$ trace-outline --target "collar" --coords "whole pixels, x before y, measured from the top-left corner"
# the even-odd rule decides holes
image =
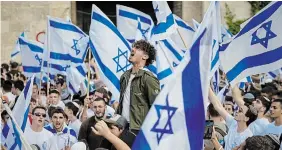
[[[68,132],[68,127],[64,122],[63,128],[61,132],[57,132],[55,128],[54,129],[53,124],[50,124],[49,127],[46,128],[54,134],[64,134]]]

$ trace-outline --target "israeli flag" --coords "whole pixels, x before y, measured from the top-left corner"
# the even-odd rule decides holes
[[[209,74],[210,70],[211,51],[208,47],[212,47],[212,40],[208,43],[203,39],[209,38],[212,31],[211,16],[215,6],[215,2],[212,2],[204,18],[203,22],[195,36],[193,44],[190,50],[176,69],[175,73],[169,84],[165,85],[163,89],[157,97],[148,114],[136,139],[132,149],[140,149],[169,150],[174,149],[199,150],[203,148],[203,138],[205,123],[205,116],[204,101],[207,101],[208,95],[209,82],[207,74]],[[188,59],[187,55],[191,55],[191,60]],[[196,115],[198,119],[194,119]]]
[[[219,88],[220,78],[219,67],[214,74],[214,75],[211,80],[212,83],[211,84],[212,90],[213,88],[214,93],[218,94],[219,92]]]
[[[255,74],[257,74],[274,70],[281,68],[282,64],[282,45],[281,40],[282,32],[280,28],[282,23],[281,12],[282,8],[281,7],[282,2],[272,2],[257,14],[253,17],[248,20],[246,24],[239,33],[232,38],[232,40],[225,51],[222,51],[220,55],[221,64],[232,86],[233,86],[243,78]],[[232,59],[229,58],[232,57]]]
[[[153,6],[156,17],[158,21],[158,23],[152,30],[152,35],[153,33],[152,40],[155,41],[165,39],[173,33],[177,31],[176,30],[177,26],[176,26],[174,17],[166,1],[153,1]]]
[[[225,25],[222,25],[221,28],[221,33],[222,43],[226,43],[226,42],[230,41],[233,35],[232,34],[228,29],[223,26]]]
[[[117,23],[117,27],[118,29],[125,38],[131,43],[133,43],[136,39],[135,40],[136,34],[137,32],[141,32],[142,35],[145,40],[149,40],[151,36],[151,32],[154,25],[154,23],[151,18],[150,15],[144,13],[138,10],[128,7],[120,5],[116,5]],[[140,21],[140,25],[138,28],[138,18]]]
[[[200,24],[199,22],[198,22],[194,19],[192,19],[194,30],[197,30]]]
[[[252,83],[253,82],[250,76],[249,76],[245,78],[240,81],[238,87],[239,85],[239,88],[245,91],[246,87],[246,83]]]
[[[41,72],[41,68],[43,61],[42,57],[43,53],[43,46],[41,43],[34,41],[29,40],[23,37],[19,37],[19,39],[18,39],[20,47],[22,59],[23,73],[24,71],[25,76],[30,77],[34,74],[40,75],[38,74]]]
[[[120,84],[119,80],[122,74],[126,71],[131,68],[132,64],[128,61],[130,53],[131,48],[129,43],[122,35],[108,17],[95,5],[93,5],[92,8],[91,24],[89,33],[90,37],[90,46],[92,53],[95,58],[98,67],[98,71],[101,76],[102,81],[103,81],[113,94],[114,99],[119,99]]]
[[[3,142],[2,144],[10,150],[19,150],[24,149],[25,145],[19,132],[25,132],[25,128],[30,126],[30,124],[28,120],[29,107],[32,93],[33,84],[34,80],[34,76],[32,76],[27,82],[25,87],[19,97],[17,103],[16,103],[14,108],[12,114],[15,120],[11,119],[9,119],[7,124],[3,127],[2,132],[2,137],[4,137]],[[19,126],[21,130],[22,131],[20,131],[16,128],[15,121]]]
[[[11,59],[13,60],[14,59],[16,55],[20,53],[20,47],[18,39],[15,46],[15,47],[11,54]],[[20,36],[21,37],[25,37],[25,32],[22,32]]]
[[[83,84],[85,77],[86,79],[87,69],[85,65],[85,63],[84,63],[80,65],[76,66],[78,67],[71,66],[68,70],[67,68],[67,72],[68,76],[66,77],[66,81],[68,89],[68,91],[69,91],[71,95],[73,95],[79,92],[80,90],[80,86],[82,82]]]

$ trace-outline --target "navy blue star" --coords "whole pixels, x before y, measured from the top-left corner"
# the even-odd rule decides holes
[[[158,6],[158,4],[155,9],[154,7],[154,11],[155,13],[159,11]]]
[[[170,107],[169,104],[168,100],[168,96],[167,95],[166,101],[166,105],[164,106],[158,105],[154,105],[157,112],[158,119],[151,130],[152,132],[156,132],[157,133],[157,137],[158,143],[159,144],[164,134],[173,134],[171,122],[171,120],[177,109],[176,107]],[[159,128],[156,127],[160,124],[159,123],[161,118],[161,110],[167,110],[167,113],[168,119],[163,129]]]
[[[75,44],[71,47],[74,51],[75,50],[77,56],[80,52],[80,51],[77,47],[78,41],[80,40],[73,39],[73,43]]]
[[[35,58],[39,63],[40,67],[42,63],[42,61],[41,57],[40,59],[37,53],[35,56]]]
[[[130,65],[130,64],[128,60],[128,52],[127,50],[123,52],[118,48],[118,55],[115,57],[113,59],[117,65],[116,71],[117,73],[121,71],[125,72]],[[125,65],[123,66],[120,65],[120,57],[123,56],[126,60]]]
[[[173,67],[179,66],[178,65],[178,64],[174,62],[173,63]]]
[[[271,27],[272,21],[269,21],[261,25],[261,27],[256,30],[252,35],[252,39],[251,44],[252,45],[259,43],[266,48],[268,47],[268,40],[269,40],[277,36],[276,34],[271,31]],[[266,31],[266,35],[265,37],[260,39],[257,35],[257,31],[262,28]]]
[[[149,27],[145,30],[142,29],[140,21],[139,20],[137,29],[141,32],[142,36],[146,41],[147,39],[145,35],[149,30]]]

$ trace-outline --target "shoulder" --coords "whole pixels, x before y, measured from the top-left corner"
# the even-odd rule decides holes
[[[41,132],[45,135],[49,136],[53,136],[53,133],[48,130],[44,128],[43,127],[43,132]]]

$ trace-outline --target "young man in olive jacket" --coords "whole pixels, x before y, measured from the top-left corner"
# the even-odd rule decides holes
[[[159,80],[150,72],[143,68],[153,63],[156,58],[156,51],[154,47],[148,42],[144,40],[140,40],[135,42],[132,46],[132,50],[129,59],[133,66],[130,70],[126,71],[120,78],[120,101],[119,106],[116,112],[124,117],[125,117],[129,124],[128,125],[129,129],[137,135],[146,116],[148,112],[156,97],[160,91],[160,87]]]

